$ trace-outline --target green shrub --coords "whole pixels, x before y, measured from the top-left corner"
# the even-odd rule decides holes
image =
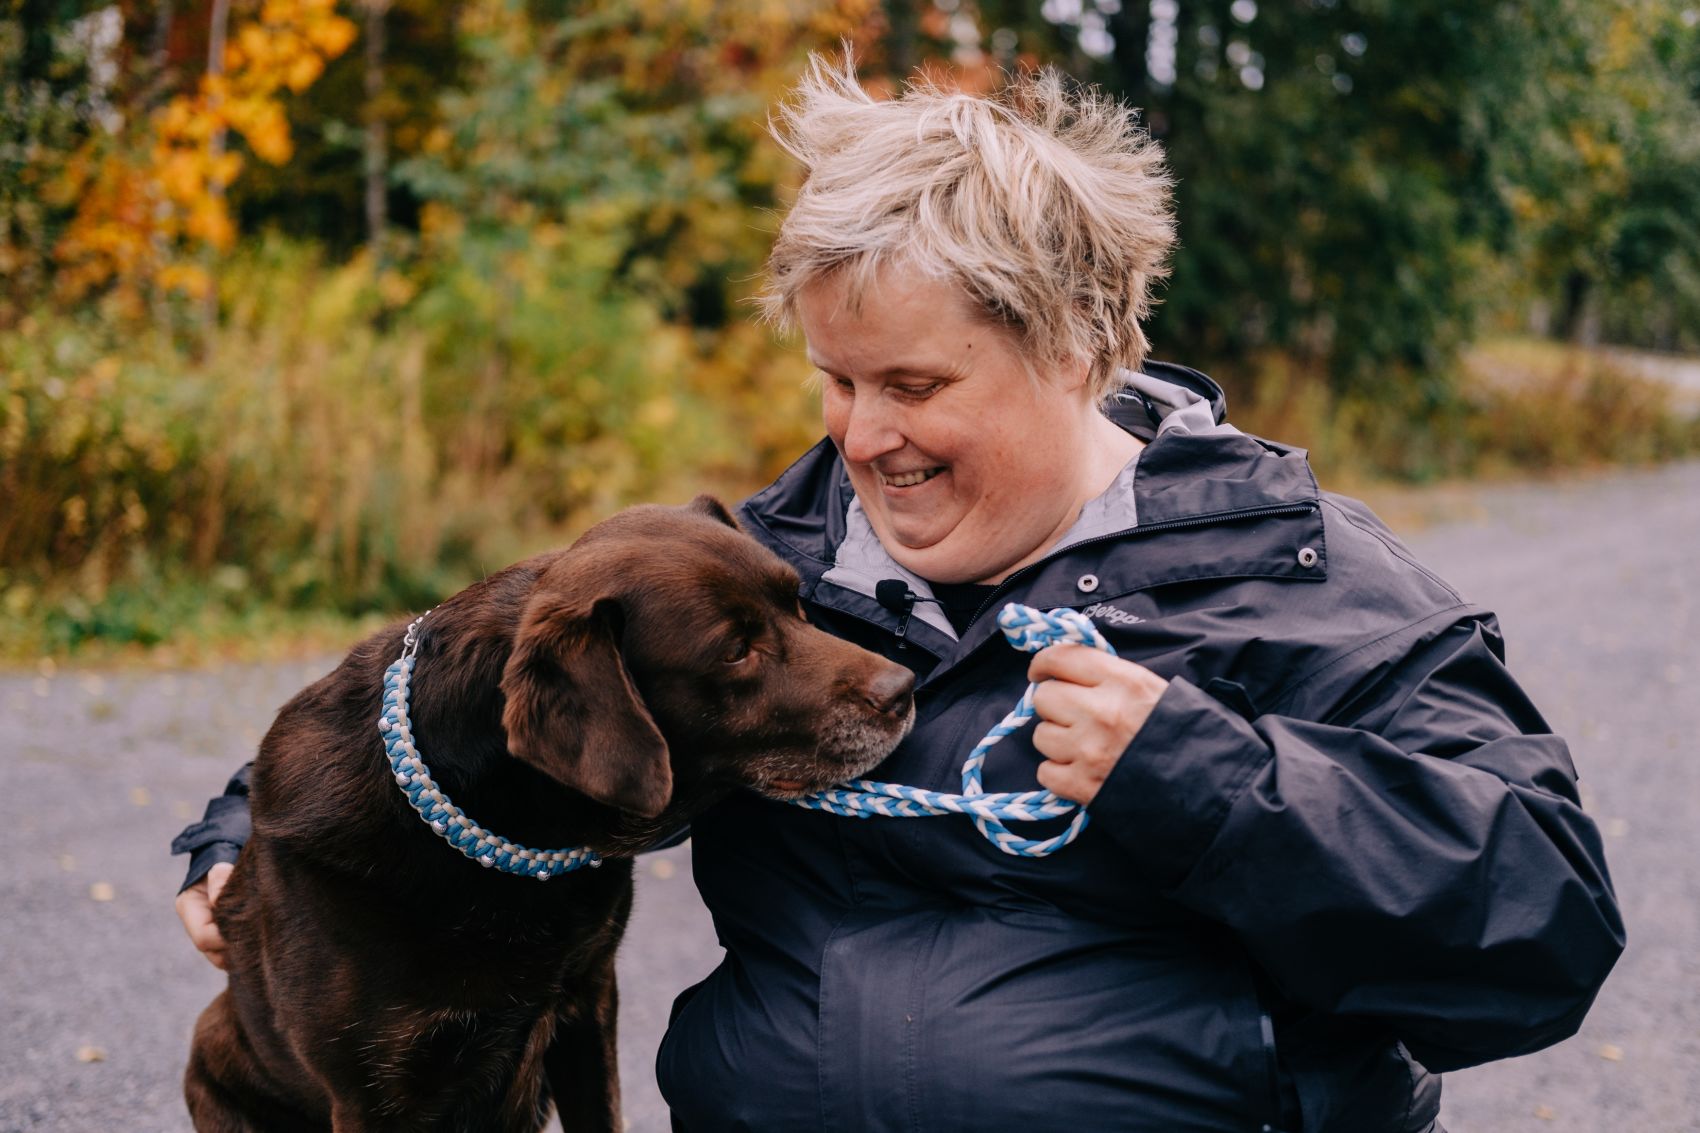
[[[162,641],[197,608],[234,618],[265,608],[356,615],[421,607],[524,554],[563,541],[595,519],[637,499],[683,499],[701,487],[735,498],[773,472],[815,434],[801,359],[746,327],[706,338],[672,324],[545,242],[509,251],[496,262],[423,273],[415,292],[396,275],[375,279],[365,263],[329,268],[302,247],[272,240],[223,272],[224,319],[198,352],[162,334],[125,334],[92,317],[36,315],[0,336],[0,607],[11,628],[4,654],[74,650],[92,641]]]

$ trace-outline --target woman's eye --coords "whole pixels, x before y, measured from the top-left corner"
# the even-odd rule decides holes
[[[940,388],[941,383],[929,383],[922,385],[909,385],[896,387],[901,395],[908,398],[919,400],[930,396]]]

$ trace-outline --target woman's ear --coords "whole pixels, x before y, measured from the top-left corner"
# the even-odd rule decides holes
[[[542,587],[526,607],[500,686],[507,700],[502,715],[510,753],[568,787],[602,803],[646,817],[657,816],[671,799],[672,781],[668,747],[630,677],[618,648],[624,618],[617,598],[597,598],[587,610]]]

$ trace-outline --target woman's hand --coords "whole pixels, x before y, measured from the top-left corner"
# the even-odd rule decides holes
[[[192,942],[214,966],[222,970],[226,968],[224,953],[226,944],[213,917],[213,907],[233,868],[232,864],[222,862],[214,865],[202,880],[182,891],[176,898],[175,908]]]
[[[1037,770],[1038,783],[1058,796],[1085,805],[1090,803],[1161,697],[1169,682],[1142,666],[1091,647],[1072,643],[1050,646],[1036,654],[1029,668],[1028,678],[1037,684],[1033,699],[1038,718],[1032,743],[1047,760]]]

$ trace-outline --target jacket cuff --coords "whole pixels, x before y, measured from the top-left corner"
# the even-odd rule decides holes
[[[171,851],[173,855],[193,852],[214,842],[228,842],[239,847],[247,842],[251,834],[251,815],[248,798],[244,795],[227,795],[209,800],[202,820],[187,827],[172,840]]]
[[[184,881],[180,887],[179,894],[204,879],[214,865],[221,863],[235,864],[242,846],[233,843],[225,842],[212,842],[191,852],[189,867]]]
[[[1179,886],[1211,844],[1236,800],[1273,753],[1246,720],[1183,678],[1173,678],[1150,715],[1107,778],[1088,809],[1095,826],[1105,831],[1138,862],[1148,877],[1165,891]]]

